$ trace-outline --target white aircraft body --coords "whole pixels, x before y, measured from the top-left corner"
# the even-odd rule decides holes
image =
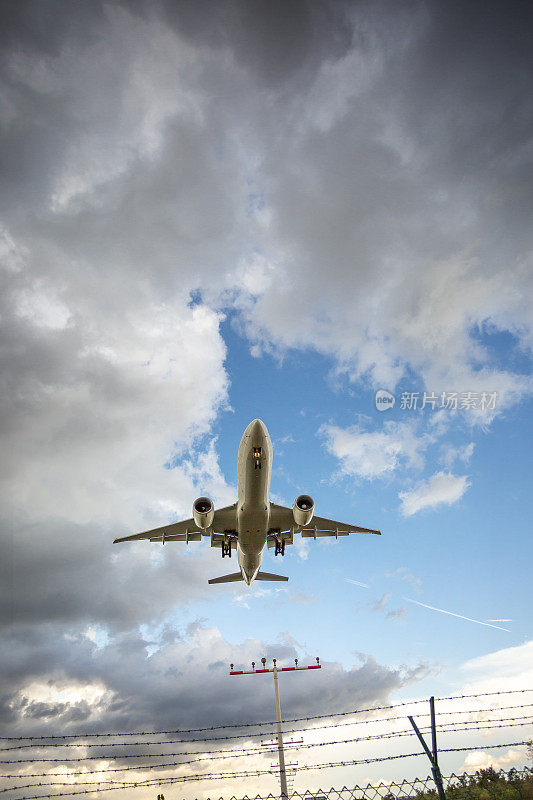
[[[238,453],[238,501],[232,505],[216,510],[210,498],[202,497],[193,502],[193,518],[148,531],[117,539],[113,543],[145,539],[152,542],[199,541],[203,536],[210,537],[211,547],[219,547],[223,558],[232,554],[232,547],[236,545],[238,563],[241,571],[209,580],[210,585],[244,580],[249,586],[254,580],[273,581],[288,581],[287,577],[260,571],[265,545],[273,547],[276,555],[284,555],[286,544],[292,544],[296,534],[311,538],[346,536],[351,533],[380,534],[380,531],[343,523],[314,515],[314,501],[309,495],[299,495],[291,509],[269,501],[269,489],[272,465],[272,445],[268,431],[262,420],[256,419],[247,426],[240,443]]]

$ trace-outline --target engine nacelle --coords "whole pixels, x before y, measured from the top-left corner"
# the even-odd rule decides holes
[[[305,526],[310,523],[314,513],[314,502],[313,498],[307,495],[299,495],[296,500],[293,507],[293,515],[296,525],[301,526]]]
[[[200,529],[205,530],[209,528],[212,525],[214,517],[214,507],[212,501],[206,497],[200,497],[193,503],[193,518],[195,523]]]

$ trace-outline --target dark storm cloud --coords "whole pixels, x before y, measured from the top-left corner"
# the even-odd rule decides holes
[[[325,66],[312,91],[279,103],[280,120],[289,108],[299,121],[280,147],[264,149],[265,201],[270,213],[271,252],[282,262],[285,281],[275,280],[252,307],[248,335],[282,347],[310,344],[335,356],[355,378],[368,373],[375,381],[393,386],[410,363],[429,382],[479,380],[479,357],[507,397],[527,389],[520,376],[498,374],[471,336],[472,327],[490,323],[501,329],[517,332],[526,348],[531,346],[531,314],[519,298],[531,294],[530,270],[531,230],[527,221],[532,205],[530,130],[533,123],[531,37],[527,6],[520,4],[516,17],[501,6],[450,4],[377,3],[352,6],[354,29],[366,31],[344,58]],[[293,314],[293,291],[305,285],[309,300],[306,313]]]
[[[264,2],[260,0],[224,0],[215,4],[205,1],[184,0],[177,2],[167,0],[163,4],[169,22],[188,40],[213,48],[227,48],[244,68],[256,75],[268,86],[277,87],[297,76],[306,81],[324,58],[340,58],[351,44],[352,27],[347,11],[347,4],[325,0],[314,2],[299,0]]]
[[[531,244],[524,223],[533,198],[533,165],[527,151],[533,120],[533,104],[530,91],[533,75],[531,24],[533,17],[529,3],[517,3],[510,14],[503,4],[463,3],[432,3],[430,19],[414,53],[405,53],[391,73],[392,87],[405,105],[405,121],[416,138],[424,158],[423,168],[437,180],[451,186],[454,180],[472,184],[471,189],[480,193],[485,206],[484,212],[498,222],[498,237],[504,229],[510,241],[517,233],[522,239],[514,247],[522,248]],[[506,197],[498,197],[499,188],[503,185]],[[485,231],[491,233],[490,224]]]
[[[64,0],[48,0],[44,3],[37,0],[24,0],[20,3],[15,0],[5,0],[0,6],[0,44],[6,48],[17,48],[46,53],[56,53],[68,38],[78,45],[82,44],[96,32],[103,19],[103,8],[105,4],[97,0],[79,0],[74,4]]]
[[[179,597],[182,605],[203,598],[208,569],[214,569],[212,553],[205,546],[193,552],[166,551],[162,560],[154,560],[154,551],[138,545],[129,551],[110,545],[118,530],[98,528],[94,525],[78,525],[59,518],[28,524],[14,518],[9,526],[2,525],[2,539],[11,545],[5,552],[0,567],[0,623],[4,628],[13,624],[44,623],[48,622],[86,625],[92,623],[115,629],[128,628],[141,622],[159,618],[174,604],[172,598]]]
[[[56,160],[58,151],[66,148],[70,128],[65,126],[69,98],[57,94],[48,87],[39,87],[21,83],[10,67],[11,60],[31,57],[37,60],[42,59],[42,67],[47,58],[57,57],[65,46],[83,50],[90,41],[101,33],[105,19],[103,3],[82,1],[74,4],[60,0],[42,3],[37,0],[8,0],[0,5],[0,78],[2,85],[2,111],[3,123],[0,135],[1,183],[2,211],[17,203],[17,199],[27,199],[47,190],[51,179],[50,164]]]
[[[203,47],[228,50],[244,68],[256,75],[265,85],[278,86],[296,74],[306,80],[325,58],[335,59],[342,56],[351,44],[353,32],[348,3],[325,0],[310,3],[305,0],[278,1],[266,3],[261,0],[223,0],[215,4],[207,1],[173,0],[123,0],[112,5],[120,5],[147,19],[159,16],[166,21],[187,41]],[[24,49],[45,54],[56,54],[66,42],[81,48],[94,37],[99,35],[106,20],[105,9],[111,5],[104,2],[82,2],[74,4],[61,0],[43,3],[34,0],[10,1],[2,4],[1,18],[4,49]]]
[[[279,641],[268,643],[255,639],[239,644],[225,641],[216,630],[197,624],[182,632],[174,631],[175,642],[164,644],[148,659],[146,648],[155,642],[132,631],[119,634],[106,646],[98,648],[86,637],[70,633],[69,629],[52,625],[34,626],[21,624],[17,630],[5,634],[5,642],[10,654],[1,686],[4,699],[4,722],[16,722],[18,728],[34,735],[56,731],[67,732],[187,728],[273,719],[271,681],[259,681],[243,700],[242,684],[228,675],[230,660],[241,666],[264,654],[268,661],[275,655],[279,665],[290,663],[301,652]],[[360,664],[346,670],[331,662],[323,665],[332,680],[316,678],[316,673],[306,673],[297,680],[285,679],[283,704],[285,717],[304,717],[385,703],[394,691],[426,676],[428,667],[390,668],[379,664],[370,656],[360,655]],[[25,687],[47,674],[50,690],[60,692],[66,688],[102,687],[101,697],[92,703],[82,699],[66,701],[36,700]],[[85,725],[78,724],[82,716]]]

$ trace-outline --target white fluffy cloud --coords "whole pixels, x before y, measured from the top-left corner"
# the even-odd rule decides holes
[[[473,454],[475,446],[473,442],[471,442],[463,446],[455,447],[452,445],[444,445],[442,448],[442,460],[445,466],[449,470],[451,470],[456,460],[460,460],[465,464],[469,462]]]
[[[466,681],[465,691],[490,691],[502,689],[514,690],[533,686],[533,641],[528,641],[521,645],[507,648],[482,656],[471,659],[464,663],[462,667],[462,672]]]
[[[4,448],[17,456],[4,465],[4,488],[12,502],[33,519],[59,514],[80,523],[90,520],[112,520],[117,524],[132,524],[153,505],[153,515],[159,517],[158,505],[166,505],[180,512],[178,485],[188,492],[192,485],[185,472],[165,469],[165,464],[197,434],[204,433],[226,396],[227,378],[223,365],[226,349],[220,337],[218,316],[200,305],[192,309],[181,303],[169,303],[167,307],[132,308],[108,323],[96,309],[83,311],[71,305],[76,322],[59,330],[44,329],[36,322],[12,315],[9,334],[14,347],[25,349],[25,362],[7,363],[2,380],[6,388],[11,380],[17,383],[16,394],[5,393],[4,416],[10,423],[3,435]]]
[[[401,511],[404,516],[411,516],[424,508],[433,508],[443,504],[450,505],[460,500],[470,485],[467,476],[456,476],[450,473],[438,472],[425,481],[421,481],[412,491],[400,492],[399,497],[401,501]]]
[[[341,474],[369,480],[386,477],[395,471],[400,465],[405,464],[413,468],[420,468],[423,464],[423,453],[431,440],[428,435],[417,436],[414,425],[410,423],[399,423],[387,420],[380,431],[367,431],[361,424],[344,428],[331,424],[323,425],[319,432],[326,440],[326,447],[341,463],[340,470]]]
[[[511,749],[502,755],[477,750],[469,753],[460,769],[462,771],[475,771],[491,767],[497,770],[501,769],[506,770],[513,766],[518,764],[524,760],[524,752],[521,750]]]

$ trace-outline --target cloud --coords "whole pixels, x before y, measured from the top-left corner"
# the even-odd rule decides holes
[[[407,614],[405,607],[401,607],[387,611],[386,608],[388,602],[392,596],[392,592],[385,592],[379,600],[375,600],[368,603],[368,607],[375,613],[382,613],[389,619],[401,619]]]
[[[496,755],[482,751],[477,750],[468,754],[459,770],[461,771],[475,771],[491,767],[496,770],[506,769],[523,761],[524,757],[524,751],[520,750],[510,749],[504,755]]]
[[[369,606],[373,612],[384,612],[386,604],[391,597],[392,596],[390,592],[385,592],[379,600],[375,600],[369,603]]]
[[[285,586],[269,588],[260,588],[254,587],[254,592],[237,590],[233,592],[232,601],[243,608],[250,609],[258,601],[260,605],[265,602],[265,598],[269,598],[268,603],[271,605],[275,604],[279,606],[299,604],[308,605],[317,601],[316,596],[306,593],[285,585]],[[288,632],[284,636],[289,637]]]
[[[216,447],[219,438],[215,437],[209,441],[207,449],[201,450],[195,447],[190,449],[188,457],[179,462],[183,470],[198,487],[209,487],[209,491],[213,493],[213,501],[217,507],[228,505],[234,502],[237,492],[237,488],[228,485],[220,469]]]
[[[350,50],[334,61],[325,61],[302,92],[279,101],[278,110],[300,124],[283,126],[284,150],[269,148],[269,127],[262,126],[262,176],[265,205],[269,212],[268,256],[282,279],[274,281],[247,311],[248,336],[278,349],[312,347],[336,359],[338,371],[353,379],[392,387],[412,369],[430,390],[497,390],[502,408],[532,391],[529,378],[498,363],[492,348],[491,335],[506,330],[528,351],[531,346],[531,317],[524,300],[531,288],[530,243],[524,211],[531,193],[520,171],[527,160],[521,119],[531,113],[531,103],[522,78],[527,38],[512,27],[520,42],[512,53],[499,38],[494,63],[485,46],[487,32],[496,22],[493,15],[480,26],[477,18],[455,7],[444,14],[431,3],[423,14],[405,4],[380,6],[381,13],[354,5],[351,19],[357,32]],[[508,129],[495,132],[494,120],[506,117],[507,93],[498,72],[517,78],[516,107]],[[458,61],[450,71],[441,69],[447,47],[457,52]],[[294,315],[294,297],[304,285],[308,302]],[[482,91],[477,115],[472,114],[471,99]],[[465,29],[473,48],[457,46]],[[482,156],[477,147],[480,136],[486,145]],[[461,135],[457,136],[456,119],[462,118]],[[449,108],[443,107],[442,96],[451,99]],[[512,168],[504,153],[514,153]],[[395,41],[388,36],[394,19]],[[509,23],[502,13],[501,24],[508,29]],[[509,235],[508,223],[519,238]]]
[[[80,635],[68,636],[53,626],[21,626],[7,635],[9,669],[3,677],[4,721],[17,722],[17,731],[35,735],[50,728],[50,720],[54,719],[53,727],[67,733],[81,731],[171,729],[263,720],[272,718],[271,685],[265,681],[258,682],[246,703],[242,703],[242,685],[228,675],[230,661],[241,667],[265,655],[268,661],[274,656],[280,665],[291,664],[296,656],[302,665],[307,657],[289,636],[271,643],[252,638],[240,643],[226,641],[216,628],[199,623],[184,630],[167,626],[159,632],[154,627],[144,636],[134,631],[125,632],[99,649],[89,638]],[[368,656],[363,656],[360,664],[346,670],[334,663],[323,664],[335,677],[326,690],[309,693],[309,680],[287,682],[283,690],[284,714],[288,717],[306,716],[383,702],[392,691],[417,679],[418,671],[384,667]],[[69,719],[73,709],[79,709],[84,708],[84,719]],[[155,642],[156,648],[151,656],[147,657],[147,645]],[[47,670],[47,682],[39,681],[43,665]]]
[[[276,88],[292,81],[307,81],[325,60],[341,58],[351,44],[353,25],[343,5],[329,0],[317,7],[298,0],[288,8],[281,2],[267,6],[224,0],[220,3],[218,12],[213,14],[210,5],[203,0],[192,7],[164,0],[163,4],[168,22],[189,41],[210,49],[229,50],[245,71],[251,74],[261,87]]]
[[[224,368],[225,347],[219,334],[219,315],[201,305],[190,308],[176,301],[159,308],[150,304],[142,288],[131,290],[129,303],[122,313],[108,321],[97,299],[78,296],[70,301],[76,321],[59,329],[39,328],[39,323],[10,310],[2,316],[4,331],[2,413],[7,425],[2,432],[2,446],[14,455],[2,465],[2,497],[10,511],[1,520],[4,621],[34,619],[75,619],[113,625],[131,624],[150,613],[162,613],[174,603],[174,581],[181,578],[191,600],[195,595],[193,584],[203,575],[210,557],[201,546],[194,565],[168,549],[111,546],[114,537],[189,515],[192,499],[200,493],[199,482],[217,498],[226,499],[230,492],[219,472],[213,443],[204,455],[198,443],[193,448],[202,473],[190,472],[186,449],[208,430],[219,408],[226,403],[227,377]],[[136,587],[143,583],[146,595],[142,602]]]
[[[304,561],[308,559],[309,553],[310,544],[308,540],[298,536],[294,540],[294,550],[290,550],[297,555],[298,558]]]
[[[423,481],[411,491],[402,492],[398,495],[401,501],[401,511],[404,516],[411,516],[425,508],[433,508],[443,504],[450,505],[460,500],[471,484],[466,476],[456,476],[450,473],[437,472],[426,481]]]
[[[402,580],[406,581],[410,583],[415,587],[419,588],[422,584],[421,579],[408,572],[406,567],[399,567],[394,571],[389,571],[385,573],[385,576],[389,578],[398,578]]]
[[[533,641],[528,641],[521,645],[506,648],[466,661],[461,668],[467,682],[465,689],[469,691],[489,691],[503,689],[511,690],[516,689],[520,690],[527,686],[533,686]]]
[[[389,421],[384,423],[382,431],[366,431],[359,424],[344,428],[331,424],[325,424],[319,429],[319,434],[325,437],[327,450],[341,461],[340,471],[342,475],[353,476],[368,480],[385,477],[391,474],[403,464],[413,467],[420,467],[423,463],[423,453],[430,441],[429,435],[416,436],[414,424]]]
[[[473,454],[475,446],[473,442],[470,442],[469,444],[457,447],[457,448],[452,445],[443,445],[442,450],[442,461],[447,470],[451,470],[456,460],[460,460],[465,464],[469,462]]]
[[[411,369],[432,390],[498,390],[503,408],[531,391],[530,379],[498,362],[491,343],[494,334],[506,330],[525,354],[531,346],[531,318],[526,301],[531,279],[523,123],[532,109],[521,59],[529,52],[521,16],[495,12],[482,22],[466,10],[430,2],[423,13],[408,4],[379,3],[379,9],[328,2],[317,8],[298,2],[289,15],[275,4],[266,9],[226,0],[214,16],[205,5],[118,3],[92,9],[85,4],[47,17],[23,9],[4,21],[6,131],[1,141],[6,165],[3,196],[9,198],[8,235],[44,254],[43,263],[54,264],[58,248],[67,252],[71,263],[91,264],[96,276],[113,273],[122,291],[132,276],[147,277],[158,300],[198,287],[215,307],[234,302],[255,352],[309,346],[334,358],[339,374],[392,386]],[[500,36],[489,53],[486,46],[492,26],[515,42],[512,52]],[[512,114],[501,75],[508,75],[516,93]],[[308,299],[294,314],[294,296],[303,285]],[[458,57],[453,67],[440,68],[451,49]],[[453,97],[454,114],[441,102]],[[472,113],[471,97],[478,98],[477,115]],[[493,122],[505,117],[504,130]],[[465,34],[472,47],[462,49]]]

